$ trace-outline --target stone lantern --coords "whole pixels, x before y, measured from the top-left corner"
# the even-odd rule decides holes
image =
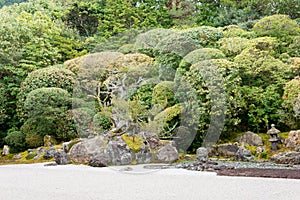
[[[267,135],[268,134],[270,135],[270,139],[269,140],[272,144],[272,150],[277,150],[278,148],[278,142],[279,144],[281,140],[280,139],[279,135],[280,131],[277,129],[276,129],[274,124],[272,124],[271,127],[271,129],[267,131]]]

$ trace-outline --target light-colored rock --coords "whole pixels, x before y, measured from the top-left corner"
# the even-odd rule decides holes
[[[292,152],[282,152],[274,155],[269,159],[272,161],[278,164],[288,164],[299,165],[300,163],[300,152],[290,151]]]
[[[63,151],[57,151],[54,156],[55,160],[55,162],[59,165],[65,165],[69,163],[69,161],[67,153]]]
[[[290,131],[290,132],[287,139],[286,139],[284,143],[285,143],[285,146],[290,148],[294,148],[299,145],[300,145],[300,130],[296,130],[298,131]]]
[[[69,146],[70,142],[65,142],[62,144],[63,150],[63,151],[67,153],[69,150]]]
[[[239,150],[239,146],[236,144],[227,143],[225,144],[221,144],[216,147],[217,149],[217,154],[218,156],[222,156],[226,157],[235,156],[236,152]]]
[[[98,154],[103,153],[106,147],[106,141],[101,137],[100,136],[90,139],[86,139],[80,142],[73,145],[69,152],[70,158],[73,162],[80,163],[88,163],[91,158]]]
[[[98,154],[93,157],[89,160],[89,165],[93,167],[107,167],[109,163],[109,158],[107,154],[105,153],[101,153],[99,154]]]
[[[8,145],[4,145],[3,148],[2,155],[5,156],[9,154],[10,153],[10,149]]]
[[[171,144],[167,144],[167,145],[158,150],[158,152],[157,157],[158,161],[167,163],[171,163],[177,160],[178,160],[179,156],[177,149]]]
[[[245,148],[246,147],[241,146],[236,153],[234,159],[236,161],[253,161],[254,159],[254,158],[251,152]]]
[[[247,145],[252,146],[263,146],[263,142],[261,137],[256,134],[252,132],[248,131],[249,132],[246,132],[241,136],[236,139],[236,140],[238,143]]]
[[[106,151],[109,157],[110,163],[112,163],[114,165],[123,165],[130,164],[133,160],[134,156],[132,151],[128,146],[122,139],[121,137],[118,137],[113,140],[108,142],[107,146]]]
[[[22,155],[20,154],[15,154],[13,157],[13,159],[21,159],[22,157]]]
[[[136,160],[138,164],[150,163],[152,160],[152,154],[150,148],[148,146],[144,145],[135,155],[136,155]]]
[[[45,158],[43,159],[49,159],[53,158],[56,152],[56,149],[53,147],[51,147],[47,150],[46,150],[43,157]]]
[[[204,160],[208,159],[208,155],[209,153],[207,149],[208,148],[203,147],[199,147],[196,152],[196,156],[198,160]]]

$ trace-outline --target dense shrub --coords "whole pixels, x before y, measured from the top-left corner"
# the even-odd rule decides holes
[[[174,93],[174,82],[168,81],[164,81],[162,82],[161,82],[154,87],[152,97],[152,105],[156,105],[157,104],[161,106],[163,108],[170,107],[174,105],[176,101]]]
[[[163,126],[164,130],[160,133],[159,134],[160,137],[172,137],[173,133],[172,133],[174,128],[180,125],[180,121],[181,109],[182,109],[180,105],[178,104],[175,105],[167,108],[161,112],[156,115],[153,121],[158,123],[156,124],[163,123]]]
[[[254,25],[253,30],[258,36],[265,36],[282,37],[290,35],[298,35],[299,33],[299,26],[296,21],[290,19],[289,16],[285,15],[271,15],[273,16],[264,17],[264,18],[260,20]]]
[[[111,128],[112,124],[110,120],[111,119],[105,116],[101,115],[101,113],[96,113],[98,114],[94,115],[93,119],[94,125],[96,129],[109,130]]]
[[[188,70],[191,65],[204,60],[217,59],[225,58],[225,55],[220,50],[212,48],[201,48],[203,49],[198,49],[191,52],[185,56],[182,60],[180,64],[180,67]]]
[[[219,40],[219,39],[223,37],[223,32],[217,28],[212,27],[208,26],[199,26],[201,27],[190,28],[182,31],[182,35],[188,36],[189,37],[197,41],[203,46],[214,46],[215,42]]]
[[[287,51],[290,56],[296,57],[300,57],[300,36],[296,36],[295,38],[294,36],[292,43],[288,46]]]
[[[271,84],[281,85],[281,89],[287,78],[289,78],[291,74],[290,68],[280,60],[276,59],[270,55],[269,51],[262,51],[258,49],[254,48],[248,48],[244,50],[239,55],[234,58],[234,62],[236,63],[238,68],[240,71],[240,75],[242,78],[244,86],[245,85],[257,86],[262,87],[266,87]]]
[[[74,84],[75,82],[74,75],[70,70],[64,69],[60,67],[48,67],[31,72],[24,81],[21,86],[21,90],[18,97],[18,113],[19,117],[22,121],[27,118],[24,115],[24,108],[25,110],[24,104],[26,100],[27,95],[32,91],[36,89],[43,88],[52,87],[61,88],[65,90],[70,93],[72,93]]]
[[[231,25],[227,26],[223,28],[222,29],[224,34],[224,38],[230,38],[237,37],[246,38],[250,39],[248,38],[252,38],[256,35],[252,32],[250,32],[246,31],[238,26],[236,25]]]
[[[218,40],[219,47],[220,45],[220,50],[227,56],[235,56],[242,52],[242,50],[243,50],[248,47],[249,43],[249,40],[245,38],[237,37],[229,37],[227,38],[222,38],[219,42]]]
[[[285,87],[284,88],[283,101],[284,99],[282,115],[281,116],[281,120],[292,129],[299,129],[300,127],[300,89],[299,91],[300,85],[300,77],[295,77],[294,79],[286,83]]]
[[[237,116],[238,115],[238,111],[241,106],[240,94],[238,88],[241,81],[235,69],[234,63],[228,61],[223,59],[215,59],[211,60],[206,60],[192,65],[190,69],[182,78],[183,81],[187,81],[195,91],[199,108],[199,112],[198,116],[192,116],[190,120],[198,122],[197,125],[197,134],[195,142],[203,141],[206,134],[214,136],[220,134],[224,124],[227,123],[224,132],[226,133],[235,128],[240,122]],[[180,93],[181,98],[187,98],[185,93]],[[208,134],[207,131],[211,131]],[[226,121],[225,118],[225,113],[226,115]]]
[[[69,111],[71,107],[71,101],[69,93],[67,91],[60,88],[41,88],[34,90],[27,95],[27,98],[24,103],[24,108],[26,113],[27,119],[23,126],[22,125],[21,130],[26,136],[28,144],[32,146],[40,144],[40,143],[45,135],[51,135],[59,141],[68,140],[73,138],[77,136],[72,122],[72,118]]]
[[[150,56],[153,56],[153,51],[157,44],[163,39],[168,37],[173,34],[179,32],[177,31],[172,29],[168,29],[158,28],[146,32],[137,36],[135,45],[137,50],[140,52]]]
[[[192,51],[198,49],[202,47],[200,44],[199,40],[197,38],[193,38],[188,32],[183,32],[179,33],[176,33],[172,34],[167,37],[162,39],[155,47],[154,49],[157,53],[158,55],[163,54],[172,54],[183,57]]]
[[[26,149],[25,136],[22,132],[14,128],[13,128],[9,130],[6,137],[4,139],[5,143],[10,147],[11,151],[11,153],[18,152],[22,151]]]

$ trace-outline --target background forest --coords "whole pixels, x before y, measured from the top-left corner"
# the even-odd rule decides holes
[[[168,114],[160,133],[161,137],[168,137],[177,132],[184,133],[190,131],[188,126],[180,126],[180,114],[183,108],[179,100],[189,94],[181,93],[176,83],[177,79],[186,80],[196,92],[199,116],[192,116],[197,118],[196,136],[190,150],[199,147],[210,124],[212,112],[218,112],[218,99],[212,95],[226,98],[225,122],[221,137],[226,138],[232,133],[246,131],[265,132],[273,122],[282,131],[300,128],[300,50],[300,4],[298,0],[205,0],[94,0],[90,1],[84,0],[66,1],[54,0],[0,1],[0,147],[7,143],[15,152],[42,145],[44,135],[51,135],[59,142],[68,140],[84,135],[84,130],[76,129],[76,124],[81,124],[84,128],[94,122],[102,128],[96,131],[108,130],[115,126],[116,121],[107,113],[111,112],[109,104],[121,104],[130,110],[132,121],[139,125],[142,120],[150,126],[152,121],[142,114],[152,112],[153,105],[161,105],[160,109],[154,119],[159,121],[160,111]],[[82,94],[82,90],[73,92],[77,77],[84,78],[79,69],[84,61],[93,56],[100,58],[107,58],[114,61],[105,63],[105,68],[97,71],[93,80],[88,79],[92,84],[94,90],[103,91],[94,96],[98,105],[96,111],[90,110],[83,105],[84,96],[74,99],[73,93]],[[115,82],[123,76],[124,70],[133,76],[150,75],[159,79],[139,87],[121,100],[112,102]],[[214,85],[204,81],[206,73],[221,74],[223,78],[218,80],[219,76],[213,76],[216,82],[222,82],[226,90],[217,94],[209,92]],[[178,97],[172,93],[175,87],[179,92]],[[108,91],[110,96],[106,99]]]

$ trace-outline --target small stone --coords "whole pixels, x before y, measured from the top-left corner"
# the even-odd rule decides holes
[[[196,156],[198,160],[207,160],[208,158],[208,153],[209,153],[207,149],[204,147],[199,147],[196,152]]]
[[[235,155],[234,160],[237,161],[250,161],[254,160],[254,158],[251,152],[244,147],[242,146],[243,147],[239,147],[239,149]]]
[[[65,165],[69,163],[68,159],[68,155],[64,152],[63,151],[59,151],[55,153],[54,158],[55,158],[55,162],[59,165]]]
[[[10,153],[10,149],[8,145],[4,145],[3,148],[2,155],[5,156],[9,154]]]
[[[21,159],[22,158],[21,154],[15,154],[13,157],[13,159]]]

